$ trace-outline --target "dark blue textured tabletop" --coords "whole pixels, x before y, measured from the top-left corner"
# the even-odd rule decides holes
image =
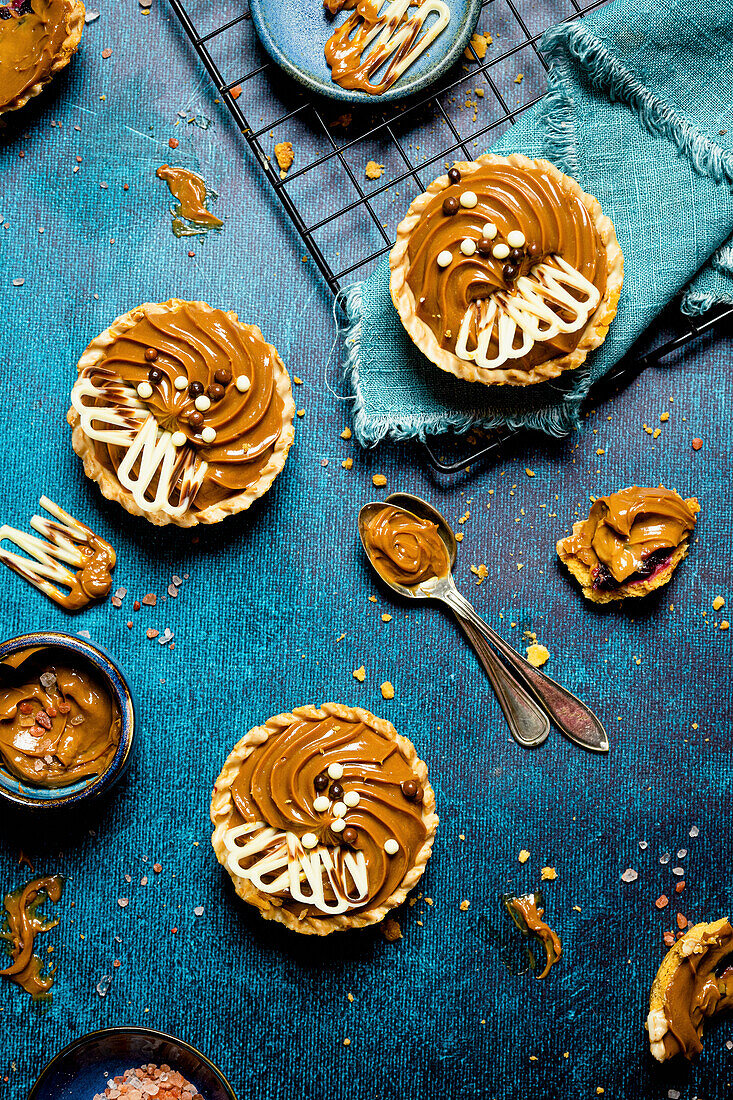
[[[21,1100],[47,1060],[72,1038],[101,1025],[146,1024],[193,1042],[219,1064],[243,1100],[442,1098],[722,1098],[730,1094],[732,1020],[712,1023],[699,1062],[658,1067],[650,1059],[644,1027],[649,986],[678,918],[713,919],[731,912],[731,634],[719,626],[731,603],[731,339],[711,337],[630,384],[587,417],[582,432],[561,443],[526,437],[490,466],[445,481],[429,474],[416,447],[383,445],[368,454],[340,436],[350,416],[323,381],[334,338],[332,301],[190,50],[164,0],[155,0],[149,15],[127,0],[88,25],[72,69],[1,138],[0,277],[3,324],[0,328],[0,518],[24,528],[44,492],[110,539],[119,550],[115,584],[129,591],[118,611],[108,602],[71,621],[115,653],[141,700],[138,751],[128,776],[103,804],[52,825],[5,813],[0,820],[0,884],[5,892],[29,878],[20,850],[40,872],[67,875],[58,928],[43,938],[58,969],[52,1004],[35,1006],[14,984],[0,984],[0,1095]],[[297,704],[329,700],[362,705],[392,720],[428,761],[441,819],[436,846],[414,903],[399,913],[403,939],[389,944],[377,929],[314,940],[265,923],[236,900],[209,847],[210,786],[231,746],[250,726]],[[260,325],[296,376],[296,440],[284,473],[252,511],[209,530],[156,529],[102,499],[72,450],[65,416],[77,358],[90,339],[131,306],[172,297],[206,299]],[[369,575],[356,538],[355,517],[362,502],[401,488],[426,496],[462,531],[456,580],[487,620],[521,650],[529,630],[551,651],[547,670],[588,701],[606,722],[613,748],[606,759],[585,754],[555,734],[532,755],[511,742],[488,683],[454,623],[437,609],[397,606]],[[588,606],[555,562],[554,540],[589,509],[589,496],[659,481],[701,501],[698,536],[673,582],[650,601],[599,611]],[[503,891],[536,888],[545,865],[558,874],[544,885],[548,920],[564,941],[564,956],[545,981],[509,972],[497,947]],[[217,192],[224,231],[202,240],[171,235],[168,193],[154,171],[166,161],[193,166]],[[1,575],[0,636],[70,625],[67,616],[7,571]],[[167,627],[175,634],[173,650],[145,634]],[[156,592],[158,605],[132,612],[132,601]],[[173,573],[185,578],[175,599],[168,592]],[[547,22],[568,13],[560,2],[548,8]],[[379,694],[385,679],[396,687],[392,702]],[[507,81],[518,102],[531,91]]]

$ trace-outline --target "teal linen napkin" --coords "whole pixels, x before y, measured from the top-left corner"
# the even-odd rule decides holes
[[[341,298],[348,320],[345,330],[345,374],[354,395],[354,433],[364,446],[388,436],[403,439],[474,427],[532,427],[560,437],[577,426],[581,404],[591,384],[615,365],[674,295],[684,292],[683,309],[699,313],[716,302],[733,299],[733,0],[618,0],[581,20],[560,26],[546,33],[541,46],[550,64],[548,94],[493,146],[499,154],[518,152],[548,158],[595,196],[614,224],[625,259],[625,280],[617,316],[603,345],[577,370],[557,381],[525,388],[489,387],[452,378],[424,359],[405,334],[390,298],[388,261],[384,259],[369,279],[348,289]]]

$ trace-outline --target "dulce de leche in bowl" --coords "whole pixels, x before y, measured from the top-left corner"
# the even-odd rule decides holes
[[[22,806],[35,808],[68,805],[101,793],[119,779],[128,761],[133,740],[135,714],[132,693],[118,668],[106,653],[79,636],[51,632],[24,635],[0,644],[0,797]]]

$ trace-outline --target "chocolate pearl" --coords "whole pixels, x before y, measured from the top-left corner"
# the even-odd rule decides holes
[[[461,173],[455,166],[448,171],[448,179],[451,184],[458,184],[461,180]]]
[[[207,393],[212,402],[218,401],[223,398],[225,391],[223,385],[216,383],[212,383],[208,388]]]
[[[214,378],[216,382],[226,386],[232,379],[232,372],[227,368],[220,368],[215,371]]]
[[[483,237],[477,242],[477,249],[480,254],[486,256],[491,255],[493,243],[490,239]]]
[[[508,263],[503,266],[502,272],[505,282],[513,282],[516,278],[518,274],[518,267]]]
[[[517,265],[524,259],[524,251],[520,248],[513,248],[510,252],[507,258],[510,263]]]
[[[413,780],[403,781],[401,785],[402,792],[405,798],[413,801],[416,797],[418,789],[418,783]]]
[[[195,398],[203,394],[204,391],[204,387],[202,383],[198,381],[194,381],[189,384],[188,388],[188,392],[191,397]]]
[[[338,783],[333,783],[330,788],[329,795],[333,800],[337,800],[341,799],[344,793],[343,787]]]
[[[329,778],[326,772],[323,772],[315,776],[314,782],[314,786],[317,791],[321,791],[325,790],[329,783]]]
[[[148,380],[153,384],[157,384],[161,381],[163,376],[163,372],[159,368],[151,367],[148,373]]]
[[[459,203],[457,198],[450,196],[445,199],[442,205],[443,213],[448,216],[455,215],[458,211],[459,207]]]
[[[189,424],[194,430],[198,430],[203,427],[204,421],[204,417],[202,413],[196,410],[189,414],[188,419]]]
[[[541,251],[539,244],[535,243],[531,243],[526,246],[526,252],[530,259],[536,259],[540,255]]]
[[[358,838],[357,830],[351,827],[348,827],[343,830],[342,835],[343,842],[349,845],[354,845]]]
[[[155,361],[158,357],[158,353],[157,349],[153,348],[146,348],[144,354],[146,361],[151,362]]]

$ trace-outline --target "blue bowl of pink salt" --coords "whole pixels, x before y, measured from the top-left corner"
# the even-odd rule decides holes
[[[160,1032],[138,1027],[116,1027],[93,1032],[76,1040],[59,1052],[45,1068],[29,1093],[27,1100],[238,1100],[231,1085],[210,1059],[187,1042]]]

